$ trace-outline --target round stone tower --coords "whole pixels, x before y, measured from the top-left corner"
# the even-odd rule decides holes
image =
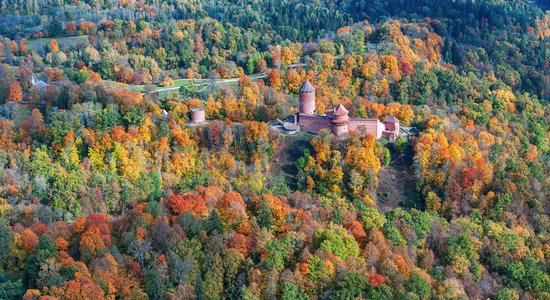
[[[201,124],[205,122],[205,112],[204,108],[195,108],[191,110],[191,122],[194,124]]]
[[[333,115],[332,124],[332,133],[336,136],[338,137],[347,135],[349,131],[349,112],[341,103],[334,111]]]
[[[315,114],[315,88],[306,78],[306,82],[300,87],[299,92],[299,110],[300,114],[307,114],[311,115]]]

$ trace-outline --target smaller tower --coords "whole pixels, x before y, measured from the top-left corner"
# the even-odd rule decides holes
[[[306,79],[305,83],[300,87],[299,92],[299,114],[306,114],[311,115],[315,114],[315,87],[311,84],[309,80]]]
[[[400,129],[400,124],[398,119],[394,116],[389,116],[385,117],[383,122],[385,127],[385,130],[389,131],[393,131],[397,134],[395,135],[399,135]]]
[[[338,137],[347,135],[349,131],[349,111],[341,104],[339,104],[337,108],[334,110],[332,122],[332,133],[336,136]]]
[[[191,123],[196,124],[200,124],[205,123],[205,112],[204,108],[195,108],[191,110]]]

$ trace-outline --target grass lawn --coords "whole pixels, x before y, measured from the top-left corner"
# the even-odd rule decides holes
[[[175,81],[174,79],[174,83],[173,87],[189,86],[190,85],[194,82],[193,81],[192,79],[176,79]]]
[[[280,134],[283,141],[282,145],[273,156],[270,162],[271,165],[270,174],[282,174],[287,184],[293,189],[297,188],[296,176],[298,172],[296,165],[296,161],[303,156],[305,149],[311,149],[310,139],[316,135],[300,131],[292,135],[284,134]]]
[[[207,89],[214,87],[223,87],[236,88],[238,85],[238,80],[234,78],[230,79],[221,80],[221,79],[216,80],[208,79],[196,79],[194,84],[193,79],[181,78],[174,80],[174,85],[170,86],[164,87],[158,84],[152,86],[155,90],[159,90],[167,88],[173,88],[186,87],[187,93],[195,93]],[[134,91],[145,92],[148,85],[133,85],[125,84],[117,82],[110,80],[103,80],[103,82],[114,86],[118,86],[123,87],[129,90]],[[158,91],[158,93],[165,93],[177,91],[175,90],[163,91]],[[211,87],[206,86],[211,83],[213,83]]]
[[[128,89],[126,90],[134,91],[138,91],[143,92],[146,86],[147,85],[131,85],[114,81],[110,80],[102,80],[103,83],[108,84],[112,86],[121,87]]]
[[[88,38],[87,34],[82,36],[67,37],[55,38],[44,38],[30,39],[25,42],[29,50],[33,50],[37,51],[45,47],[46,45],[49,46],[51,40],[55,39],[59,45],[60,49],[67,47],[72,47],[76,46],[79,42],[83,43],[88,44]]]
[[[32,108],[30,108],[25,105],[18,105],[15,112],[17,117],[16,118],[14,121],[15,124],[18,125],[23,121],[26,121],[31,116],[32,112]]]

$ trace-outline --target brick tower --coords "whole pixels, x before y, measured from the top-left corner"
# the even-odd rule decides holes
[[[349,123],[349,112],[341,103],[334,111],[332,122],[332,133],[336,136],[343,136],[347,135],[349,131],[348,127]]]
[[[315,87],[306,79],[305,83],[300,87],[299,92],[299,114],[306,114],[311,115],[315,114]]]

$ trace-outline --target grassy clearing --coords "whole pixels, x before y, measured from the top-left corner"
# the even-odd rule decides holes
[[[28,107],[24,105],[18,105],[16,109],[16,114],[17,116],[14,122],[18,127],[21,122],[28,120],[28,119],[31,115],[31,108]]]
[[[175,81],[174,79],[174,84],[173,86],[175,87],[188,86],[192,84],[193,82],[193,80],[191,79],[176,79]]]
[[[417,179],[413,161],[414,154],[411,147],[404,153],[397,152],[393,147],[389,147],[392,157],[390,164],[381,168],[378,174],[379,186],[377,196],[378,208],[382,211],[386,211],[400,207],[407,209],[415,208],[419,209],[423,209],[423,205],[420,194],[416,189]]]
[[[185,87],[187,94],[191,94],[216,87],[220,88],[223,87],[234,88],[238,87],[238,79],[235,78],[222,80],[218,79],[196,79],[194,83],[193,79],[182,78],[174,80],[174,85],[170,86],[164,87],[158,84],[149,86],[147,85],[134,85],[121,83],[110,80],[103,80],[103,82],[109,84],[113,86],[122,87],[132,91],[137,91],[142,92],[151,91],[148,88],[152,87],[156,91],[159,93],[166,93],[177,92],[177,89],[164,90],[162,89],[171,88],[178,88]],[[252,79],[257,81],[257,78]],[[212,86],[207,86],[210,84]]]
[[[49,46],[50,42],[54,39],[56,40],[60,48],[60,49],[67,48],[75,47],[79,42],[82,43],[88,44],[88,38],[87,34],[82,36],[67,37],[55,38],[44,38],[30,39],[25,42],[29,50],[33,50],[37,51],[42,49],[45,47]]]
[[[275,153],[270,162],[271,166],[270,173],[273,175],[278,174],[282,174],[286,182],[292,190],[297,188],[296,176],[298,172],[296,166],[296,162],[304,153],[305,149],[311,149],[310,140],[315,135],[300,131],[292,135],[284,134],[280,134],[283,140],[281,148]]]

